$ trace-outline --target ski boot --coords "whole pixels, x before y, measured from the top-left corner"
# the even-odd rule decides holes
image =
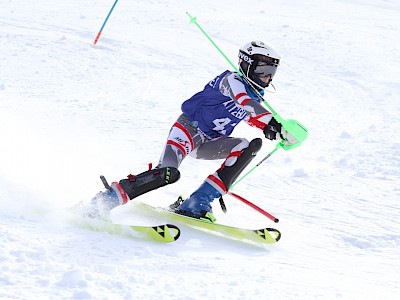
[[[109,211],[117,206],[125,204],[131,200],[143,194],[168,184],[171,184],[179,180],[180,176],[178,169],[171,167],[165,167],[163,168],[157,168],[149,170],[137,175],[128,175],[128,179],[123,179],[118,182],[113,182],[110,186],[107,182],[104,176],[100,176],[106,191],[100,192],[92,199],[90,212],[86,214],[94,218],[96,217],[109,216]]]
[[[217,221],[213,214],[212,209],[211,202],[216,198],[218,198],[222,195],[215,188],[205,181],[196,191],[191,194],[189,198],[185,200],[180,204],[175,207],[171,207],[175,213],[181,214],[187,216],[194,218],[201,219],[205,219],[211,222]]]
[[[105,176],[100,176],[104,184],[106,191],[98,193],[91,201],[90,205],[91,209],[88,213],[88,216],[92,218],[107,218],[109,215],[111,210],[117,206],[127,203],[129,200],[128,196],[117,182],[113,182],[110,187],[104,177]]]

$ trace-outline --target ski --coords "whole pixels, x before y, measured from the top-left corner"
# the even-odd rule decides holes
[[[156,226],[139,226],[133,225],[117,224],[113,223],[112,226],[119,231],[123,232],[127,230],[131,230],[148,239],[156,242],[167,243],[173,242],[177,240],[180,236],[180,229],[176,226],[172,224],[164,224]]]
[[[141,202],[135,202],[135,210],[154,215],[167,217],[175,222],[187,225],[195,229],[199,229],[205,232],[216,234],[218,233],[226,237],[244,241],[248,241],[260,244],[269,244],[278,242],[281,238],[281,234],[277,229],[273,228],[250,229],[225,225],[211,222],[204,219],[198,219],[178,214],[165,208],[152,206]]]
[[[153,241],[163,243],[168,243],[175,242],[179,237],[181,233],[180,229],[176,226],[171,224],[164,224],[156,226],[139,226],[133,225],[117,224],[113,224],[114,228],[122,232],[126,230],[131,230]]]
[[[181,232],[179,228],[175,225],[166,223],[156,226],[142,226],[126,224],[117,224],[107,220],[92,219],[90,220],[80,221],[78,225],[82,228],[88,229],[97,232],[104,232],[108,233],[112,235],[119,235],[128,236],[137,239],[143,239],[150,240],[155,242],[164,243],[168,243],[176,241],[180,236]]]
[[[84,217],[81,223],[81,226],[99,232],[107,232],[111,234],[122,234],[132,236],[138,238],[145,238],[157,242],[168,243],[176,241],[180,236],[180,229],[176,226],[172,224],[164,224],[156,226],[144,226],[125,224],[118,224],[111,221],[109,217],[102,216],[102,215],[98,209],[91,209],[90,206],[85,208],[85,204],[76,205],[75,210],[80,212]],[[112,190],[105,177],[101,174],[100,178],[104,186],[108,190]],[[98,196],[97,194],[94,199]]]

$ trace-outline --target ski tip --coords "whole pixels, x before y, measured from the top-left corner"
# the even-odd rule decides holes
[[[167,229],[171,229],[175,231],[175,235],[173,237],[174,241],[175,241],[179,238],[181,233],[180,229],[176,226],[172,224],[167,224],[165,225],[169,228]]]
[[[161,225],[152,227],[154,231],[152,234],[152,238],[157,241],[162,242],[166,242],[166,243],[175,241],[179,238],[181,233],[180,229],[176,226],[172,224],[163,224],[165,225]],[[154,232],[156,232],[155,236]]]
[[[267,243],[273,243],[277,242],[281,239],[281,235],[280,231],[274,228],[262,228],[264,229],[255,230],[255,231],[259,237],[261,237]]]
[[[278,230],[274,228],[267,228],[268,232],[271,232],[269,233],[274,232],[272,233],[276,234],[275,241],[278,242],[281,238],[281,232]]]

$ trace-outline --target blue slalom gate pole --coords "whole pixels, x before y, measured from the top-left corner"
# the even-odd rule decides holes
[[[119,0],[116,0],[110,10],[103,24],[94,41],[94,45],[96,45],[105,26],[110,16],[116,5],[118,1]]]

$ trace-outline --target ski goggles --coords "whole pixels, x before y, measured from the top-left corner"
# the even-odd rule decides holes
[[[254,74],[260,78],[264,78],[270,75],[272,79],[274,76],[277,70],[278,65],[277,64],[273,64],[262,61],[259,61],[255,69],[254,70]]]

